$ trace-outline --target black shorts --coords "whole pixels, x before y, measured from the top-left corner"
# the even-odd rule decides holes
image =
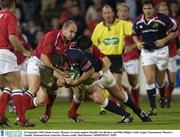
[[[112,73],[118,73],[122,74],[124,69],[123,68],[123,62],[122,55],[107,55],[107,56],[110,60],[111,61],[111,65],[110,69]]]

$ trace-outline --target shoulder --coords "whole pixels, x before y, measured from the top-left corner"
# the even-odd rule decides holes
[[[98,28],[104,27],[104,24],[102,20],[101,22],[96,25],[95,29],[100,29]]]
[[[54,31],[50,31],[45,34],[45,38],[57,39],[56,38],[56,37],[59,31],[57,30],[52,30]]]
[[[158,19],[161,20],[171,20],[170,17],[167,16],[161,13],[157,13]]]

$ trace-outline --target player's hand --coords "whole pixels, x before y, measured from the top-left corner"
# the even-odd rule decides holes
[[[31,52],[27,50],[23,50],[25,51],[22,53],[25,57],[30,57],[31,56]]]
[[[62,76],[58,78],[56,83],[58,84],[56,85],[61,87],[65,85],[65,78]]]
[[[166,42],[165,39],[162,39],[155,41],[155,45],[158,47],[163,47],[164,46]]]
[[[67,86],[77,86],[78,84],[76,80],[73,80],[69,78],[65,78],[65,82]]]
[[[100,74],[96,72],[96,73],[93,74],[91,78],[94,80],[97,80],[101,78],[101,75]]]
[[[132,51],[133,50],[132,47],[126,46],[125,45],[125,49],[124,53],[128,53]]]
[[[144,48],[144,44],[146,44],[144,42],[140,42],[137,46],[138,49],[140,50]]]
[[[67,75],[67,73],[60,70],[56,68],[54,68],[54,70],[57,74],[58,75],[63,76]]]

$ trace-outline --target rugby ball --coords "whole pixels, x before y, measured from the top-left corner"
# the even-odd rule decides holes
[[[75,80],[79,78],[80,78],[80,72],[79,68],[74,68],[69,71],[69,75],[70,79]]]

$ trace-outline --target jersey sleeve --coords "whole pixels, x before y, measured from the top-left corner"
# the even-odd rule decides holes
[[[41,52],[41,53],[47,55],[49,58],[53,53],[53,48],[55,40],[56,37],[52,37],[54,36],[52,34],[49,34],[45,35],[43,39],[41,45],[42,43],[41,47],[42,45]]]
[[[106,56],[94,45],[92,47],[92,52],[97,58],[102,59]]]
[[[139,28],[137,24],[138,20],[138,18],[135,18],[137,19],[133,22],[132,31],[132,35],[139,35],[140,33],[140,32]]]
[[[78,49],[79,50],[74,51],[74,56],[71,56],[75,59],[73,59],[75,64],[76,63],[80,65],[78,66],[82,72],[85,72],[93,68],[91,63],[82,51]]]
[[[173,22],[168,16],[162,15],[161,17],[164,23],[165,23],[166,31],[170,32],[174,32],[177,31],[177,27],[176,23]]]
[[[17,34],[17,30],[18,22],[15,16],[8,16],[7,23],[7,31],[8,35],[16,35]]]
[[[98,46],[99,44],[99,42],[98,37],[99,39],[98,32],[98,27],[99,29],[98,25],[97,25],[94,30],[92,35],[91,39],[94,45]]]
[[[129,36],[132,35],[132,23],[129,21],[125,21],[124,24],[124,29],[125,35]]]

